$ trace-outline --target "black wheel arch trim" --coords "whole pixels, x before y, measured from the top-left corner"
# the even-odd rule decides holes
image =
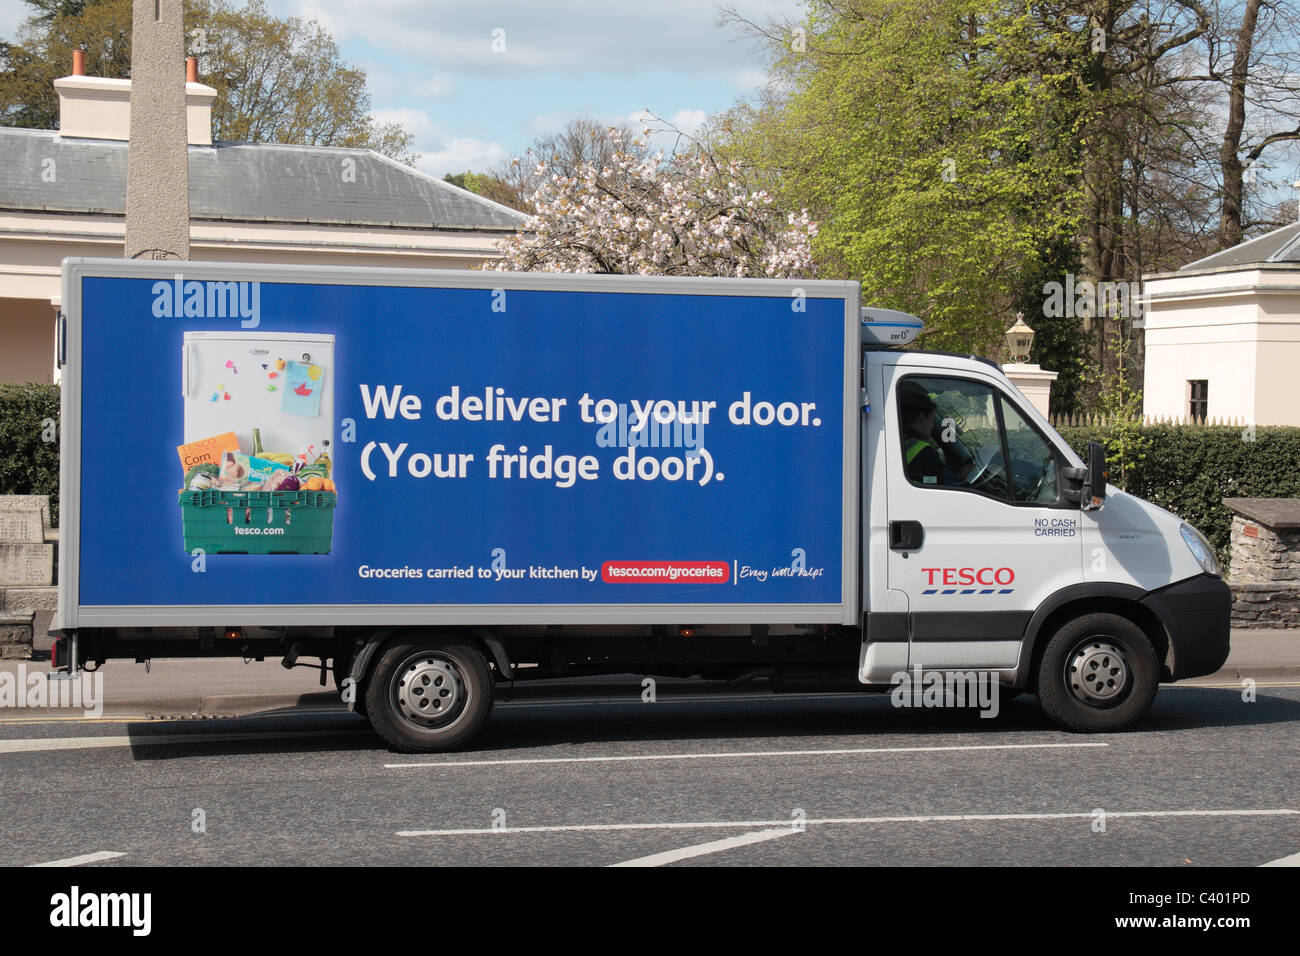
[[[1032,664],[1041,641],[1051,636],[1043,633],[1044,626],[1055,612],[1067,605],[1082,600],[1117,599],[1148,610],[1157,618],[1164,632],[1166,654],[1171,653],[1174,622],[1167,609],[1157,603],[1143,603],[1153,592],[1131,585],[1115,582],[1088,582],[1069,586],[1052,594],[1034,611],[1022,635],[1022,651],[1016,670],[1014,686],[1018,688],[1025,687],[1031,675]],[[1162,672],[1166,669],[1165,661],[1160,661]]]

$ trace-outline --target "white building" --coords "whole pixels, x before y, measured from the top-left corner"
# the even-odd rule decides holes
[[[524,215],[368,150],[284,145],[212,142],[210,116],[215,89],[191,81],[187,86],[192,260],[466,269],[498,256],[493,243],[516,229]],[[0,128],[0,328],[0,382],[55,382],[55,321],[60,300],[60,263],[65,256],[119,258],[123,255],[130,81],[75,75],[55,81],[61,112],[59,131]]]
[[[1185,266],[1176,272],[1146,275],[1144,414],[1154,418],[1234,420],[1257,425],[1300,425],[1300,221]]]

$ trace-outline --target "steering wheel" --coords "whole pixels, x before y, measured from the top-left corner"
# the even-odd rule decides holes
[[[1049,475],[1053,470],[1054,459],[1049,455],[1044,461],[1042,472],[1026,500],[1034,502],[1038,502],[1042,500],[1042,493],[1048,482]]]
[[[1006,495],[1008,491],[1007,472],[1004,466],[997,463],[997,454],[991,454],[986,458],[981,455],[979,450],[972,450],[974,464],[964,483],[968,486],[999,495]]]
[[[982,455],[982,448],[969,449],[972,460],[972,466],[964,481],[968,486],[974,486],[989,477],[994,469],[992,465],[992,455],[985,459]]]

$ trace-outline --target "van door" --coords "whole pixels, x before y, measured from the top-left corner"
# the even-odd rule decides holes
[[[1066,460],[992,376],[935,368],[886,366],[884,370],[888,501],[888,588],[905,592],[908,598],[909,666],[1002,669],[1016,666],[1025,625],[1038,605],[1054,591],[1081,580],[1083,555],[1079,506],[1065,501],[1060,471]]]

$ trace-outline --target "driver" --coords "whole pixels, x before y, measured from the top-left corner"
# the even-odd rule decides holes
[[[905,467],[909,480],[916,484],[933,485],[962,485],[975,463],[964,456],[959,457],[946,450],[944,445],[935,439],[936,425],[935,414],[936,406],[933,400],[920,384],[914,381],[905,381],[900,385],[898,393],[902,419]]]

